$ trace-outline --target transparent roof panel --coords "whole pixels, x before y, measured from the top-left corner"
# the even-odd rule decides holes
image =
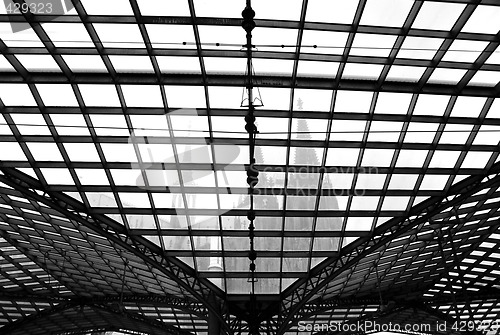
[[[109,48],[145,48],[144,42],[139,29],[136,25],[120,24],[94,23],[93,25],[100,38],[100,41],[104,47]]]
[[[474,62],[488,44],[487,42],[476,41],[462,40],[455,40],[450,47],[447,52],[442,59],[444,61],[468,62],[470,63]]]
[[[410,36],[406,37],[397,55],[398,58],[423,59],[432,59],[443,42],[443,39],[436,38],[416,37]]]
[[[48,55],[17,55],[16,57],[21,63],[28,71],[54,72],[61,72],[61,70],[57,64],[54,60],[52,56]]]
[[[5,106],[35,106],[36,103],[31,93],[29,86],[25,84],[10,84],[0,83],[0,98]]]
[[[414,2],[413,0],[368,0],[365,6],[361,19],[360,24],[364,25],[381,26],[401,27],[405,21]]]
[[[359,33],[356,34],[350,51],[350,55],[363,56],[372,56],[387,57],[390,53],[396,40],[397,36],[374,34],[369,34]]]
[[[171,0],[166,2],[159,0],[137,0],[140,11],[143,16],[189,16],[190,14],[188,2],[184,0]]]
[[[129,293],[170,294],[180,301],[196,302],[196,292],[213,291],[217,303],[229,297],[223,292],[249,294],[249,247],[247,210],[251,207],[246,172],[251,153],[245,118],[248,112],[245,41],[240,15],[246,2],[194,0],[84,1],[73,9],[70,1],[57,0],[57,15],[0,15],[0,89],[1,179],[12,185],[19,174],[39,196],[72,197],[80,211],[118,223],[116,233],[134,243],[113,244],[82,221],[78,227],[60,211],[1,183],[0,212],[3,230],[15,233],[17,242],[36,253],[56,247],[55,261],[69,289],[64,298],[78,299],[79,292],[104,298],[122,287],[116,276],[128,260],[130,269],[123,285]],[[398,231],[401,222],[412,225],[433,199],[455,199],[460,181],[475,195],[458,204],[460,218],[469,218],[452,237],[467,255],[475,276],[483,270],[489,277],[472,285],[472,290],[495,280],[488,254],[498,236],[488,238],[485,223],[495,224],[497,196],[494,182],[500,133],[498,91],[500,54],[496,47],[498,6],[492,2],[387,0],[345,1],[307,0],[252,1],[258,25],[252,32],[254,78],[253,87],[256,120],[255,167],[260,171],[253,201],[257,211],[255,243],[258,251],[256,293],[278,294],[292,305],[321,278],[320,272],[342,263],[352,249],[345,249],[338,264],[336,251],[356,240],[364,253],[347,271],[337,271],[313,299],[349,298],[376,291],[373,263],[378,255],[367,253],[366,245],[386,236],[379,265],[387,283],[411,282],[422,273],[442,274],[431,251],[416,253],[423,241],[414,241],[415,226],[395,239],[383,231],[389,227]],[[170,322],[193,334],[206,334],[206,321],[193,314],[147,306],[142,301],[126,309]],[[135,257],[134,247],[167,253],[181,272],[173,277],[170,269]],[[315,320],[351,320],[378,309],[375,305],[316,313]],[[23,305],[1,302],[0,327],[24,316]],[[21,282],[59,300],[55,286],[29,277]],[[92,261],[91,271],[64,272],[64,251],[80,267]],[[6,241],[0,238],[1,264],[21,270],[5,251]],[[442,210],[434,219],[452,224],[457,221],[452,210]],[[445,287],[437,286],[432,296],[447,295]],[[243,296],[231,296],[232,302],[245,307]],[[423,292],[412,290],[407,298],[421,297]],[[435,241],[425,241],[426,249],[435,250]],[[297,326],[280,330],[296,334]],[[205,315],[206,304],[194,306]],[[29,274],[40,269],[31,263]],[[479,191],[479,181],[489,186]],[[50,326],[47,332],[62,332]],[[426,223],[421,234],[431,229]],[[406,261],[417,254],[415,262]]]
[[[151,44],[153,48],[165,49],[196,49],[196,44],[192,27],[185,25],[145,24]],[[200,33],[201,35],[201,28]]]
[[[479,5],[474,11],[472,15],[469,19],[465,25],[462,30],[465,32],[481,33],[486,34],[497,34],[500,28],[500,23],[495,18],[500,15],[500,8],[496,6],[491,6]]]
[[[449,31],[453,26],[465,7],[466,4],[437,2],[431,1],[424,1],[412,26],[413,28],[439,30]]]
[[[308,30],[304,30],[301,43],[301,52],[306,53],[334,54],[339,54],[339,55],[343,53],[348,36],[348,34],[343,32],[325,31]],[[296,41],[292,42],[295,44]]]
[[[43,28],[46,33],[50,38],[53,43],[56,47],[67,47],[84,48],[93,47],[94,43],[90,37],[84,25],[80,23],[62,23],[48,22],[43,24]]]
[[[317,22],[324,22],[341,23],[348,24],[352,23],[358,5],[358,1],[341,1],[343,2],[336,1],[332,2],[327,0],[312,0],[308,2],[306,17],[306,21]]]

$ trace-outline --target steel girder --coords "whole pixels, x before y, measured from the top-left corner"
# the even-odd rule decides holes
[[[90,213],[87,208],[76,200],[59,192],[47,191],[38,181],[23,173],[11,168],[0,167],[4,175],[0,175],[0,181],[18,191],[28,198],[37,201],[58,211],[69,219],[87,227],[132,253],[167,276],[196,298],[200,302],[217,315],[222,324],[222,328],[227,334],[231,333],[225,319],[222,314],[226,307],[224,293],[217,287],[209,281],[198,277],[195,271],[173,257],[168,257],[162,249],[142,237],[131,235],[124,226],[101,214]]]
[[[421,227],[436,214],[461,203],[464,199],[489,186],[496,185],[500,182],[500,163],[497,163],[482,175],[469,177],[452,186],[444,196],[429,198],[411,209],[408,217],[395,217],[375,229],[371,237],[362,237],[341,250],[340,257],[328,259],[315,268],[307,279],[298,281],[283,293],[280,314],[280,327],[276,333],[283,334],[298,318],[307,302],[312,300],[317,293],[341,273],[365,257],[379,249],[413,228]]]
[[[261,87],[292,88],[322,89],[331,90],[347,90],[377,92],[388,92],[422,94],[431,94],[454,95],[482,97],[500,97],[500,90],[493,87],[467,86],[458,91],[456,85],[438,84],[432,84],[428,83],[422,86],[417,83],[386,81],[380,84],[376,81],[368,80],[343,79],[336,81],[325,78],[304,78],[298,77],[294,80],[288,76],[271,76],[255,75],[255,85]],[[61,83],[84,84],[116,84],[125,85],[130,84],[153,85],[164,85],[225,86],[240,87],[245,84],[245,80],[242,76],[234,75],[224,75],[206,74],[206,76],[185,74],[142,74],[124,73],[119,76],[103,73],[83,74],[75,73],[69,79],[65,74],[57,73],[40,73],[32,72],[27,78],[18,73],[6,72],[1,74],[0,83],[23,83],[34,84],[49,83],[54,84]]]

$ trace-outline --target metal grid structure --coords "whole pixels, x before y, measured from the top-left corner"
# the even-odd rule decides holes
[[[500,192],[499,160],[500,122],[500,2],[493,0],[357,0],[343,1],[309,0],[252,1],[256,26],[252,33],[255,94],[257,133],[255,155],[260,180],[254,191],[257,306],[249,309],[248,228],[249,191],[246,183],[249,147],[245,124],[246,51],[241,12],[247,3],[242,0],[186,0],[40,1],[6,0],[0,15],[0,326],[1,334],[78,334],[110,331],[152,334],[207,334],[212,321],[226,334],[250,332],[252,322],[269,334],[359,333],[364,331],[313,327],[370,321],[382,324],[434,325],[424,333],[499,332]]]

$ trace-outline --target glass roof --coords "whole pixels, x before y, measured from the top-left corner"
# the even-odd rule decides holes
[[[237,297],[250,294],[247,210],[251,207],[246,174],[250,151],[245,124],[246,43],[240,17],[246,1],[202,0],[25,1],[7,0],[0,7],[0,157],[2,200],[0,245],[23,239],[42,255],[54,248],[61,251],[46,268],[38,259],[39,274],[2,252],[0,284],[3,289],[58,292],[62,298],[74,294],[102,295],[120,292],[121,277],[112,274],[123,270],[123,260],[130,259],[129,270],[142,273],[125,280],[128,293],[147,292],[190,298],[189,290],[148,263],[144,264],[125,247],[98,234],[91,240],[72,217],[67,219],[59,206],[42,215],[29,214],[45,204],[7,183],[11,171],[34,184],[37,193],[57,194],[84,212],[102,218],[123,236],[130,236],[139,251],[141,243],[172,262],[202,284],[222,294]],[[263,105],[256,108],[256,166],[260,173],[253,205],[255,209],[256,294],[285,297],[349,251],[349,246],[367,242],[391,222],[417,217],[424,202],[449,196],[460,182],[477,178],[498,167],[500,130],[500,52],[498,39],[500,8],[495,1],[441,1],[377,0],[345,1],[303,0],[266,2],[253,0],[257,28],[252,32],[254,81],[253,93]],[[198,334],[207,331],[205,321],[184,311],[153,309],[154,318]],[[107,270],[96,269],[94,274],[68,267],[67,279],[55,278],[50,269],[62,261],[81,262],[87,270],[94,264],[92,257]],[[342,288],[334,281],[323,288],[321,299],[366,290],[370,283],[348,283]],[[475,252],[462,259],[470,273],[493,266]],[[0,304],[0,326],[20,318]],[[25,274],[29,285],[16,279],[6,270],[13,265]],[[74,242],[92,251],[88,259],[72,246]],[[125,306],[132,313],[145,314],[133,300]],[[360,261],[357,267],[366,277],[372,267]],[[90,285],[69,283],[95,277],[101,279]],[[476,249],[487,253],[485,245],[498,241],[491,236]],[[428,292],[441,293],[445,284],[436,283]],[[403,260],[410,251],[396,251],[393,256]],[[372,309],[367,305],[352,314],[361,315]],[[21,246],[11,252],[24,260]],[[52,215],[63,216],[53,225]],[[334,318],[334,310],[322,315]],[[487,269],[491,278],[500,275]],[[489,283],[485,273],[480,282]]]

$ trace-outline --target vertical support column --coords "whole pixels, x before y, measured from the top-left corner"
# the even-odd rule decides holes
[[[221,328],[220,321],[214,311],[209,310],[208,327],[208,335],[221,335]]]

